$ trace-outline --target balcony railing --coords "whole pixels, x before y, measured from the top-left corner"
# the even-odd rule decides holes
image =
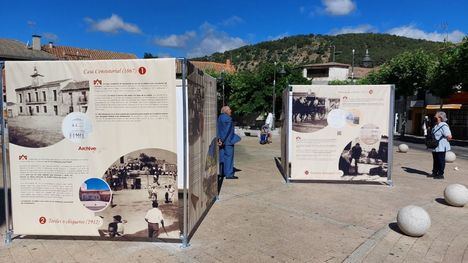
[[[83,96],[80,96],[78,99],[78,104],[87,104],[88,102],[88,98]]]
[[[39,100],[33,99],[27,99],[25,100],[26,104],[30,105],[28,104],[45,104],[47,101],[43,99],[37,99]]]

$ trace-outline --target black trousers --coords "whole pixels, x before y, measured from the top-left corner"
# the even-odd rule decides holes
[[[433,160],[433,167],[432,172],[434,176],[442,176],[444,175],[445,163],[445,158],[446,152],[432,152]]]
[[[157,223],[152,223],[148,222],[148,237],[151,238],[156,237],[156,239],[159,235],[159,224]]]

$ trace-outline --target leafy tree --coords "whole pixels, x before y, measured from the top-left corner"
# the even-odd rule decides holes
[[[455,61],[457,59],[456,55],[457,55],[454,48],[450,48],[439,56],[435,64],[431,67],[430,72],[429,78],[430,84],[430,92],[436,96],[440,97],[440,103],[442,108],[443,99],[447,98],[451,95],[456,92],[457,88],[456,87],[461,84],[461,80],[457,77],[458,71]]]
[[[223,63],[228,59],[232,59],[232,61],[240,71],[247,70],[256,70],[262,62],[272,64],[276,61],[292,65],[299,65],[326,62],[330,59],[332,50],[330,46],[332,45],[336,47],[336,51],[342,51],[336,58],[337,62],[352,64],[352,49],[356,49],[355,59],[356,65],[359,65],[364,55],[365,49],[369,48],[370,53],[375,65],[381,65],[389,61],[394,57],[406,51],[414,51],[421,49],[431,53],[439,53],[444,44],[442,43],[408,38],[386,34],[364,33],[366,34],[345,34],[333,36],[319,35],[298,35],[271,41],[263,42],[253,45],[248,45],[221,53],[215,53],[211,55],[194,59],[198,60],[211,61]]]
[[[443,99],[445,99],[459,90],[459,89],[468,90],[468,38],[466,38],[458,45],[447,45],[443,53],[439,55],[437,61],[431,69],[430,74],[430,92],[441,98],[441,108],[443,103]]]
[[[275,91],[276,95],[275,106],[276,117],[279,117],[282,107],[282,95],[285,88],[290,84],[311,84],[307,79],[303,78],[300,70],[289,65],[284,65],[284,67],[286,74],[283,76],[279,74],[281,66],[277,65],[275,69],[274,64],[269,64],[265,63],[260,65],[257,71],[253,72],[242,72],[238,73],[234,80],[232,87],[232,93],[230,97],[230,104],[240,113],[246,114],[251,113],[266,113],[272,111],[273,95],[273,82],[276,69],[276,80]]]
[[[468,37],[465,37],[462,42],[457,48],[455,54],[456,52],[456,58],[454,62],[456,66],[457,72],[457,77],[459,80],[461,84],[464,91],[468,91]]]
[[[141,153],[139,157],[139,159],[143,164],[144,162],[147,166],[147,164],[156,162],[156,158],[152,156],[148,156],[147,154],[143,153]]]
[[[402,96],[406,100],[408,96],[414,95],[417,90],[428,90],[430,85],[428,78],[429,74],[431,71],[431,67],[435,62],[434,57],[422,50],[420,50],[413,52],[405,52],[392,59],[387,65],[383,67],[380,77],[383,83],[396,84],[396,92],[397,96]]]

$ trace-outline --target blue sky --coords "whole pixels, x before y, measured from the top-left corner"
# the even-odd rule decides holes
[[[180,56],[193,57],[231,49],[241,46],[298,34],[329,34],[371,32],[389,33],[411,37],[441,41],[447,36],[451,42],[459,42],[468,31],[466,12],[468,8],[468,1],[464,0],[441,1],[437,0],[307,0],[274,1],[270,0],[249,1],[245,0],[231,1],[191,1],[187,0],[171,1],[108,0],[90,1],[86,0],[74,1],[12,1],[2,0],[0,15],[2,22],[0,28],[0,38],[12,38],[25,42],[30,41],[32,33],[41,35],[43,44],[52,41],[59,45],[108,50],[133,53],[141,58],[146,51],[159,56]]]
[[[88,179],[85,181],[88,190],[109,190],[109,187],[106,182],[105,183],[102,179],[96,178],[90,178],[92,179]]]

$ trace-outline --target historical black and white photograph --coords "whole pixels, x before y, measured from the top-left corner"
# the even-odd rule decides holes
[[[97,215],[102,217],[104,222],[99,231],[101,236],[108,237],[127,237],[168,239],[179,238],[180,234],[178,211],[177,164],[177,158],[175,153],[160,149],[153,148],[135,151],[120,157],[106,171],[103,178],[110,186],[113,193],[110,207]]]
[[[189,98],[188,102],[189,104],[188,108],[189,122],[189,142],[191,145],[197,141],[203,135],[204,123],[204,107],[205,99],[204,88],[195,82],[191,81],[189,77],[188,99]]]
[[[293,92],[292,111],[292,129],[297,132],[310,133],[317,131],[327,126],[327,119],[329,112],[335,109],[338,109],[340,105],[340,98],[331,98],[318,96],[314,93],[298,92]]]
[[[363,178],[369,179],[369,177],[387,177],[388,169],[388,136],[381,136],[377,142],[368,143],[368,141],[358,138],[347,144],[343,150],[339,162],[339,170],[343,171],[343,176],[352,176],[356,179]]]
[[[62,121],[67,114],[74,112],[86,113],[88,107],[89,91],[89,81],[85,80],[76,80],[69,78],[58,79],[51,81],[45,81],[47,79],[41,72],[39,67],[34,67],[34,71],[24,78],[30,78],[30,85],[19,87],[15,87],[15,96],[7,97],[8,126],[10,143],[26,147],[35,148],[46,147],[54,144],[64,139],[64,137],[61,129]]]

